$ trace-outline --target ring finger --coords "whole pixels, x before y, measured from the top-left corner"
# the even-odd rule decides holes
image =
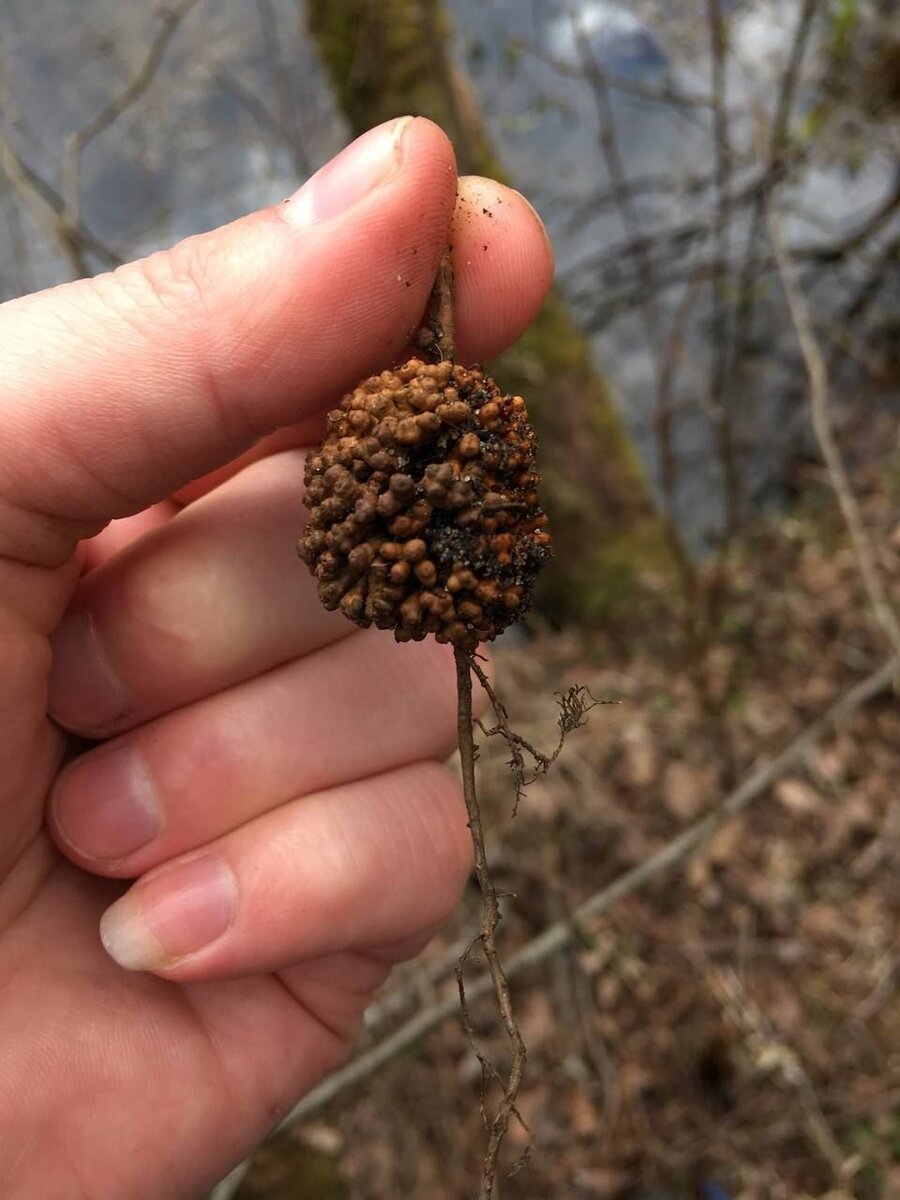
[[[374,778],[296,800],[262,816],[196,852],[173,861],[144,877],[105,914],[100,930],[109,953],[124,967],[158,972],[175,979],[211,979],[264,970],[276,970],[302,960],[409,939],[442,923],[456,904],[472,862],[465,810],[455,779],[436,763],[419,763]]]
[[[88,752],[70,764],[57,780],[49,807],[49,825],[67,856],[95,873],[133,878],[178,854],[199,847],[294,798],[427,758],[444,758],[453,746],[455,723],[453,670],[448,649],[432,642],[398,645],[381,631],[359,633],[214,696],[179,709]]]

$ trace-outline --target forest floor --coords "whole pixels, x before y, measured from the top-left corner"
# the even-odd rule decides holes
[[[518,1175],[499,1177],[498,1198],[661,1200],[880,1200],[900,1194],[900,711],[890,687],[839,722],[790,770],[690,856],[580,928],[572,945],[517,975],[512,988],[529,1055],[520,1108],[534,1135],[530,1158]],[[550,774],[532,785],[514,819],[506,747],[495,737],[482,746],[478,769],[495,881],[509,896],[498,938],[505,957],[719,804],[754,764],[771,757],[842,694],[891,656],[869,611],[854,557],[822,484],[810,483],[802,510],[757,527],[730,562],[717,634],[689,655],[675,605],[649,580],[646,607],[627,628],[590,637],[540,631],[529,644],[498,649],[498,686],[515,728],[541,748],[555,743],[557,711],[552,694],[576,683],[619,703],[594,708]],[[243,1200],[386,1200],[401,1197],[458,1200],[476,1195],[485,1138],[479,1109],[480,1071],[457,1016],[261,1152],[237,1195]],[[361,1050],[455,989],[455,960],[478,923],[479,897],[473,884],[451,926],[388,986],[396,1010],[362,1038]],[[895,591],[900,585],[900,486],[896,463],[858,478],[868,521]],[[508,1057],[491,997],[471,1005],[482,1048],[501,1067]],[[527,1149],[530,1135],[513,1125],[508,1138],[507,1166]]]

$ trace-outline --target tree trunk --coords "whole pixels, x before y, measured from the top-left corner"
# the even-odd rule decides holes
[[[602,377],[592,368],[590,347],[555,287],[532,328],[493,365],[493,373],[504,390],[524,394],[539,437],[543,503],[549,514],[554,541],[554,566],[545,572],[538,589],[537,606],[551,619],[584,621],[608,614],[630,595],[636,574],[646,567],[670,568],[671,560],[663,523],[653,504],[650,489]],[[443,127],[454,142],[460,170],[505,181],[505,174],[491,146],[471,87],[450,58],[449,22],[441,0],[306,0],[308,26],[332,81],[341,108],[355,133],[382,121],[410,112],[428,116]]]

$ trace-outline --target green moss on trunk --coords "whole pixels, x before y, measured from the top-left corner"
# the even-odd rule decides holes
[[[637,575],[648,567],[671,566],[664,526],[652,502],[649,486],[605,383],[591,364],[590,347],[555,288],[531,329],[493,365],[493,372],[503,389],[525,395],[540,440],[543,502],[550,516],[555,548],[554,569],[545,572],[537,596],[538,607],[554,620],[586,620],[608,614],[629,597]],[[440,0],[307,0],[308,22],[342,109],[355,133],[392,117],[410,112],[430,117],[446,130],[454,143],[461,172],[488,176],[506,182],[506,175],[489,142],[472,90],[449,56],[449,21]]]

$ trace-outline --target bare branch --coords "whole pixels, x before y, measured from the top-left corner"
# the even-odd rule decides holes
[[[612,257],[586,260],[584,274],[591,272],[589,279],[573,288],[574,299],[585,302],[600,294],[603,298],[587,323],[592,331],[602,328],[616,313],[642,305],[647,291],[641,281],[620,280],[619,256],[624,257],[630,246],[615,247],[611,252]],[[791,259],[814,270],[836,265],[858,253],[891,222],[900,209],[900,172],[898,178],[879,206],[838,241],[819,240],[801,243],[791,249]],[[662,292],[695,279],[716,279],[728,277],[732,264],[715,258],[687,265],[676,263],[656,272],[655,287]],[[677,242],[688,244],[706,236],[709,229],[693,224],[658,235],[672,238],[672,245],[662,248],[662,253],[669,255],[682,248]],[[773,253],[755,257],[753,282],[768,273],[777,270],[777,262]],[[612,276],[613,283],[619,283],[619,290],[614,292],[606,281]],[[600,288],[594,271],[602,274]],[[884,261],[884,250],[876,261]]]
[[[810,406],[814,432],[854,548],[863,584],[878,623],[895,652],[900,653],[900,625],[876,562],[876,556],[845,466],[829,414],[829,383],[826,363],[815,335],[807,303],[798,281],[795,265],[784,243],[778,218],[773,206],[769,205],[767,211],[768,227],[791,319],[802,354],[809,382]]]
[[[31,213],[38,225],[46,229],[60,253],[65,259],[76,277],[88,274],[83,244],[71,237],[58,211],[33,182],[28,172],[4,134],[0,130],[0,165],[23,204]]]
[[[636,249],[660,259],[669,259],[686,252],[709,235],[708,222],[699,220],[640,236],[641,245],[636,246],[630,241],[609,247],[601,253],[584,259],[577,269],[585,273],[601,270],[614,280],[623,273],[623,265],[634,259]],[[876,207],[841,237],[804,242],[793,250],[793,256],[799,261],[810,261],[822,266],[838,264],[863,248],[871,239],[883,230],[900,210],[900,170],[897,171],[893,185]],[[770,175],[759,177],[732,198],[732,212],[749,201],[755,204],[765,190],[772,194],[787,170],[782,165]],[[755,256],[751,283],[775,266],[773,256]],[[730,263],[715,258],[710,265],[711,273],[724,274],[730,271]],[[657,274],[657,284],[671,284],[672,280]],[[675,281],[684,281],[681,273]],[[641,295],[636,302],[643,302]]]
[[[740,274],[737,293],[741,311],[732,357],[733,365],[742,362],[751,343],[755,300],[753,284],[759,273],[758,267],[759,245],[766,209],[777,182],[772,170],[787,151],[790,121],[802,65],[816,12],[820,5],[820,0],[803,0],[803,5],[791,45],[787,66],[782,76],[774,116],[767,140],[763,178],[769,181],[760,191],[754,204],[743,267]]]
[[[713,280],[711,289],[712,313],[710,380],[710,403],[713,416],[725,499],[725,536],[720,552],[723,558],[740,524],[743,501],[739,463],[736,453],[734,431],[734,407],[731,394],[725,387],[728,367],[728,324],[724,281]],[[719,0],[705,0],[711,51],[713,91],[713,130],[716,165],[716,197],[713,229],[716,258],[724,264],[730,264],[729,227],[731,216],[732,151],[730,141],[727,106],[727,33]]]
[[[481,720],[476,722],[486,737],[501,736],[506,742],[512,756],[507,765],[515,781],[515,799],[512,816],[516,815],[526,788],[549,771],[561,753],[568,735],[585,724],[587,713],[599,703],[616,703],[616,701],[595,701],[587,688],[581,685],[572,686],[566,692],[554,694],[559,707],[558,726],[559,732],[557,745],[549,755],[541,751],[510,727],[507,709],[496,693],[487,675],[473,656],[471,667],[488,697],[497,720],[496,726],[487,729]],[[533,763],[530,776],[526,765],[525,754],[530,756]]]
[[[212,75],[213,80],[224,91],[235,99],[250,116],[261,130],[274,139],[290,153],[293,167],[298,179],[305,179],[311,172],[311,167],[304,148],[292,129],[284,125],[281,118],[272,112],[253,90],[244,86],[239,79],[224,67],[218,66]]]
[[[635,174],[630,177],[630,189],[633,197],[658,195],[663,194],[669,203],[689,198],[703,197],[715,187],[716,175],[707,173],[679,176],[676,172]],[[581,230],[585,224],[615,205],[617,196],[611,191],[596,193],[585,197],[580,190],[574,192],[570,189],[558,189],[553,192],[554,199],[565,212],[565,229],[569,232]],[[752,192],[758,183],[759,172],[753,172],[753,177],[742,184],[742,193]],[[747,167],[750,163],[741,163],[736,156],[732,161],[736,172],[739,167]]]
[[[662,87],[653,87],[633,79],[608,74],[595,62],[576,66],[563,59],[553,55],[535,43],[521,37],[513,40],[513,44],[553,68],[562,76],[595,82],[602,77],[603,86],[644,99],[686,109],[711,108],[715,102],[711,95],[696,93],[685,93],[669,80]]]
[[[895,683],[900,675],[900,656],[894,656],[844,693],[815,721],[810,724],[770,761],[756,765],[735,789],[704,816],[650,857],[594,894],[565,919],[555,922],[509,957],[506,964],[507,978],[512,978],[566,947],[579,936],[579,928],[667,871],[683,863],[705,846],[713,834],[724,824],[764,794],[777,779],[803,761],[815,745],[839,723]],[[282,1131],[309,1117],[404,1052],[458,1011],[458,997],[451,995],[411,1017],[392,1034],[346,1064],[307,1094],[277,1127]],[[467,996],[470,1003],[492,992],[492,978],[486,971],[467,986]],[[211,1195],[210,1200],[230,1200],[238,1186],[240,1167],[232,1173],[236,1181],[229,1191],[225,1180]]]
[[[430,298],[426,321],[416,334],[415,343],[418,349],[429,354],[436,362],[453,361],[455,354],[454,280],[452,260],[452,247],[447,245],[438,266],[437,274]]]
[[[685,332],[696,298],[700,282],[699,273],[695,273],[686,286],[674,313],[657,383],[655,409],[652,420],[662,499],[666,516],[665,533],[679,576],[682,594],[686,601],[684,617],[688,623],[692,620],[693,599],[696,588],[696,575],[694,563],[687,550],[681,537],[676,535],[678,524],[678,486],[683,457],[675,451],[675,416],[678,406],[675,396],[676,378],[684,357]]]
[[[467,652],[455,647],[455,657],[458,699],[458,735],[463,788],[475,856],[475,873],[483,898],[481,930],[457,966],[458,991],[466,1033],[481,1065],[483,1082],[490,1076],[497,1079],[503,1089],[503,1097],[493,1118],[485,1121],[489,1131],[489,1141],[483,1167],[480,1200],[492,1200],[498,1156],[511,1116],[517,1115],[516,1100],[525,1071],[526,1047],[514,1014],[508,980],[497,951],[495,932],[501,918],[498,894],[488,866],[475,780],[475,749],[473,739],[471,670],[475,662]],[[512,1058],[508,1078],[504,1080],[493,1066],[481,1053],[469,1015],[467,991],[463,979],[463,969],[469,953],[479,942],[486,961],[493,989],[512,1051]],[[482,1092],[482,1110],[484,1114],[484,1096]]]
[[[892,271],[900,262],[900,233],[896,233],[884,246],[873,265],[867,278],[858,286],[842,309],[840,316],[840,323],[845,326],[858,320],[868,309],[892,277]]]
[[[808,1140],[827,1165],[839,1184],[847,1182],[847,1166],[853,1162],[843,1151],[826,1119],[814,1087],[797,1051],[778,1032],[746,991],[738,974],[732,969],[709,968],[704,971],[708,984],[728,1017],[744,1034],[752,1051],[755,1067],[766,1072],[775,1071],[787,1085],[793,1089],[799,1101]]]
[[[644,250],[658,259],[666,259],[689,250],[698,242],[707,239],[710,232],[708,219],[704,217],[650,232],[642,232],[640,236]],[[794,156],[789,156],[775,164],[770,172],[758,172],[734,191],[731,200],[732,211],[756,202],[763,189],[772,189],[794,167],[803,159],[799,153]],[[604,248],[596,254],[585,257],[582,262],[589,271],[604,268],[613,274],[621,271],[620,263],[634,259],[636,248],[630,240]],[[706,180],[706,186],[715,181]],[[615,197],[610,193],[610,203]],[[705,181],[698,181],[698,188]]]
[[[76,276],[80,277],[90,273],[86,253],[92,254],[108,268],[119,266],[124,261],[122,257],[82,224],[72,225],[63,220],[62,211],[63,206],[61,196],[22,159],[4,133],[0,129],[0,165],[24,206],[28,208],[37,223],[45,228]]]
[[[199,0],[182,0],[172,10],[164,10],[160,27],[140,68],[125,88],[89,121],[67,137],[62,168],[62,217],[65,227],[76,227],[80,219],[80,165],[82,152],[88,144],[107,129],[143,96],[154,80],[165,51],[182,22]]]
[[[590,82],[599,124],[600,145],[616,207],[631,247],[636,269],[643,291],[640,312],[654,368],[658,410],[663,406],[668,366],[659,347],[659,339],[662,323],[654,260],[643,232],[619,146],[607,75],[593,57],[589,40],[574,14],[572,24],[583,69]],[[666,513],[666,537],[678,566],[686,603],[693,592],[693,567],[674,519],[678,477],[671,474]],[[661,422],[658,429],[657,448],[661,464],[675,461],[674,447],[671,442],[672,426],[670,422]]]
[[[572,22],[583,71],[590,82],[598,118],[600,145],[612,192],[645,295],[642,306],[642,314],[647,332],[650,351],[656,357],[656,333],[659,327],[653,261],[649,252],[648,239],[643,235],[618,143],[614,115],[609,94],[609,83],[606,73],[594,59],[587,36],[573,14]]]
[[[277,15],[271,0],[257,0],[257,9],[261,31],[264,52],[274,84],[277,113],[277,127],[282,131],[281,138],[290,152],[295,172],[299,179],[307,178],[312,172],[312,164],[301,139],[296,124],[297,107],[291,100],[290,75],[281,52]]]

